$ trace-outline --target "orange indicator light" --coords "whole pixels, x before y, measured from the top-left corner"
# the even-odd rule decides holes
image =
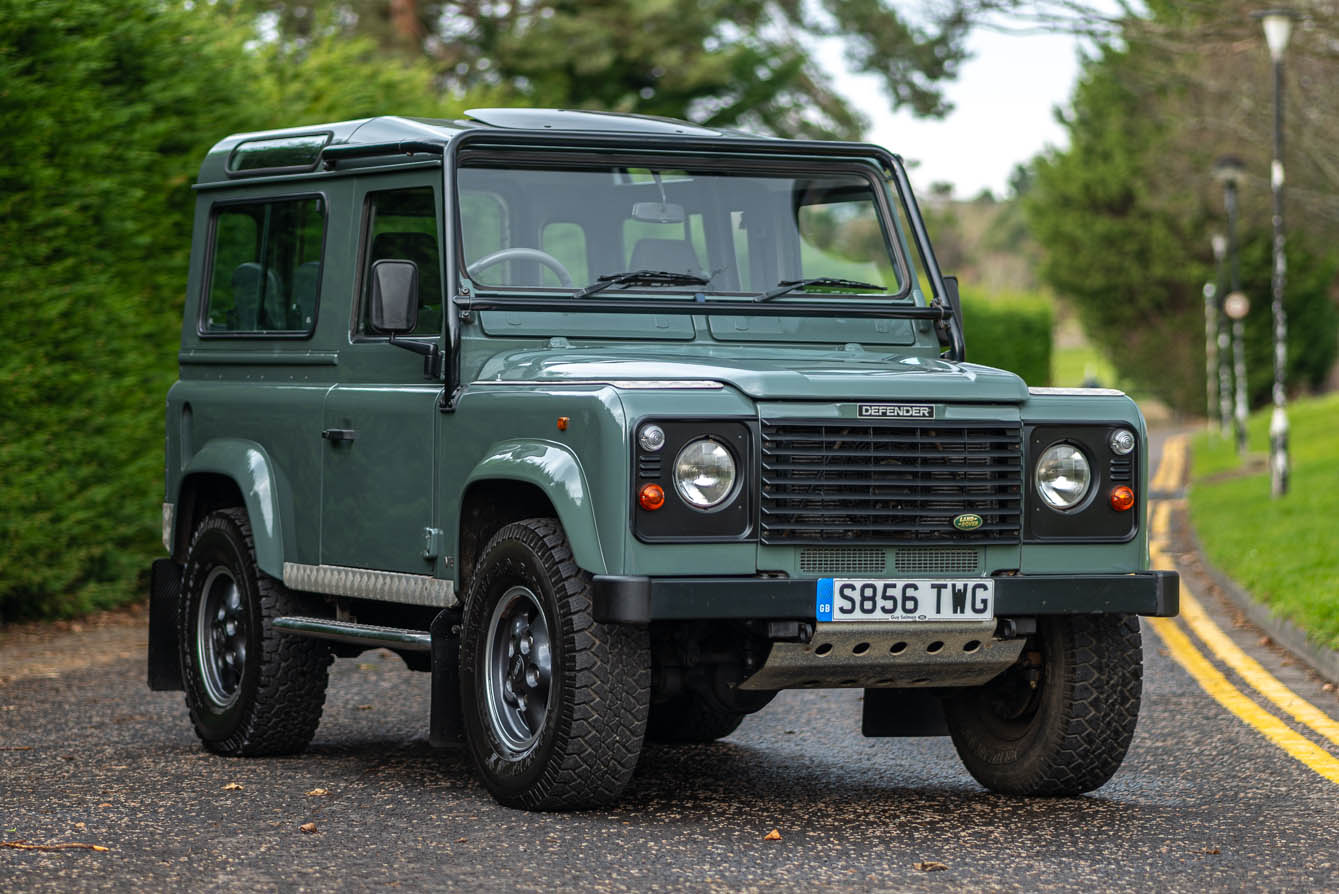
[[[558,430],[563,431],[567,430],[570,422],[570,418],[565,416],[561,416],[557,418],[557,423],[556,423]]]
[[[1127,511],[1133,508],[1135,504],[1135,495],[1133,491],[1130,487],[1121,485],[1112,489],[1109,496],[1109,501],[1111,506],[1114,510],[1122,512]]]
[[[646,511],[656,511],[665,504],[665,492],[661,486],[654,484],[644,484],[640,490],[638,496],[639,505]]]

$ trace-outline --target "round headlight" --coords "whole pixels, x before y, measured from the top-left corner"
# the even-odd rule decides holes
[[[674,465],[674,484],[679,495],[690,505],[702,509],[713,507],[727,498],[733,490],[736,478],[736,464],[730,452],[723,444],[709,438],[702,438],[689,443],[679,453]]]
[[[1069,509],[1082,502],[1089,492],[1092,479],[1090,464],[1083,452],[1071,444],[1055,444],[1045,450],[1036,464],[1035,479],[1037,492],[1048,505],[1057,509]]]
[[[638,441],[643,450],[650,452],[657,452],[664,446],[666,438],[664,430],[658,425],[648,424],[641,428],[638,435]]]
[[[1111,433],[1109,440],[1109,446],[1113,453],[1122,456],[1127,455],[1132,452],[1135,446],[1135,437],[1133,433],[1126,429],[1119,429]]]

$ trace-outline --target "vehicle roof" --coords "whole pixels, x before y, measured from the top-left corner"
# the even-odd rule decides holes
[[[638,134],[665,137],[769,139],[737,130],[710,128],[675,119],[641,115],[560,109],[491,108],[467,110],[463,119],[438,119],[398,116],[382,116],[306,126],[233,134],[217,142],[208,153],[200,169],[199,183],[229,180],[227,163],[234,149],[243,142],[284,137],[325,134],[330,136],[329,145],[365,145],[414,141],[444,145],[462,131],[493,128],[551,133],[560,131],[622,135]]]

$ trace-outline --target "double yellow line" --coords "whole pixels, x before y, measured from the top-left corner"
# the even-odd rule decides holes
[[[1301,734],[1255,702],[1218,670],[1172,618],[1151,618],[1150,622],[1174,659],[1223,707],[1297,760],[1330,781],[1339,784],[1339,759]],[[1311,731],[1339,747],[1339,723],[1288,688],[1254,659],[1241,650],[1208,615],[1184,582],[1180,589],[1181,617],[1213,656],[1230,668],[1267,701]],[[1186,435],[1170,437],[1163,450],[1163,459],[1150,485],[1152,491],[1171,491],[1183,485],[1188,453]],[[1153,506],[1149,550],[1153,567],[1173,568],[1167,553],[1173,502],[1159,499]]]

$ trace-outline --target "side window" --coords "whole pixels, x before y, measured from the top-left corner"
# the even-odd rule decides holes
[[[544,225],[541,234],[541,249],[555,258],[569,271],[575,284],[579,286],[589,282],[587,243],[585,231],[578,223],[555,221]],[[547,268],[541,268],[545,285],[559,285],[556,274]]]
[[[325,214],[324,201],[317,197],[220,206],[216,211],[208,297],[201,331],[206,334],[249,334],[274,333],[308,335],[314,327],[321,272]]]
[[[369,272],[372,263],[385,259],[407,260],[417,264],[419,279],[419,308],[417,324],[412,334],[429,336],[439,334],[442,327],[442,286],[435,197],[431,186],[369,193],[366,207],[367,221],[362,277],[363,301],[358,330],[359,334],[377,334],[370,325],[371,311],[370,305],[371,283]]]

